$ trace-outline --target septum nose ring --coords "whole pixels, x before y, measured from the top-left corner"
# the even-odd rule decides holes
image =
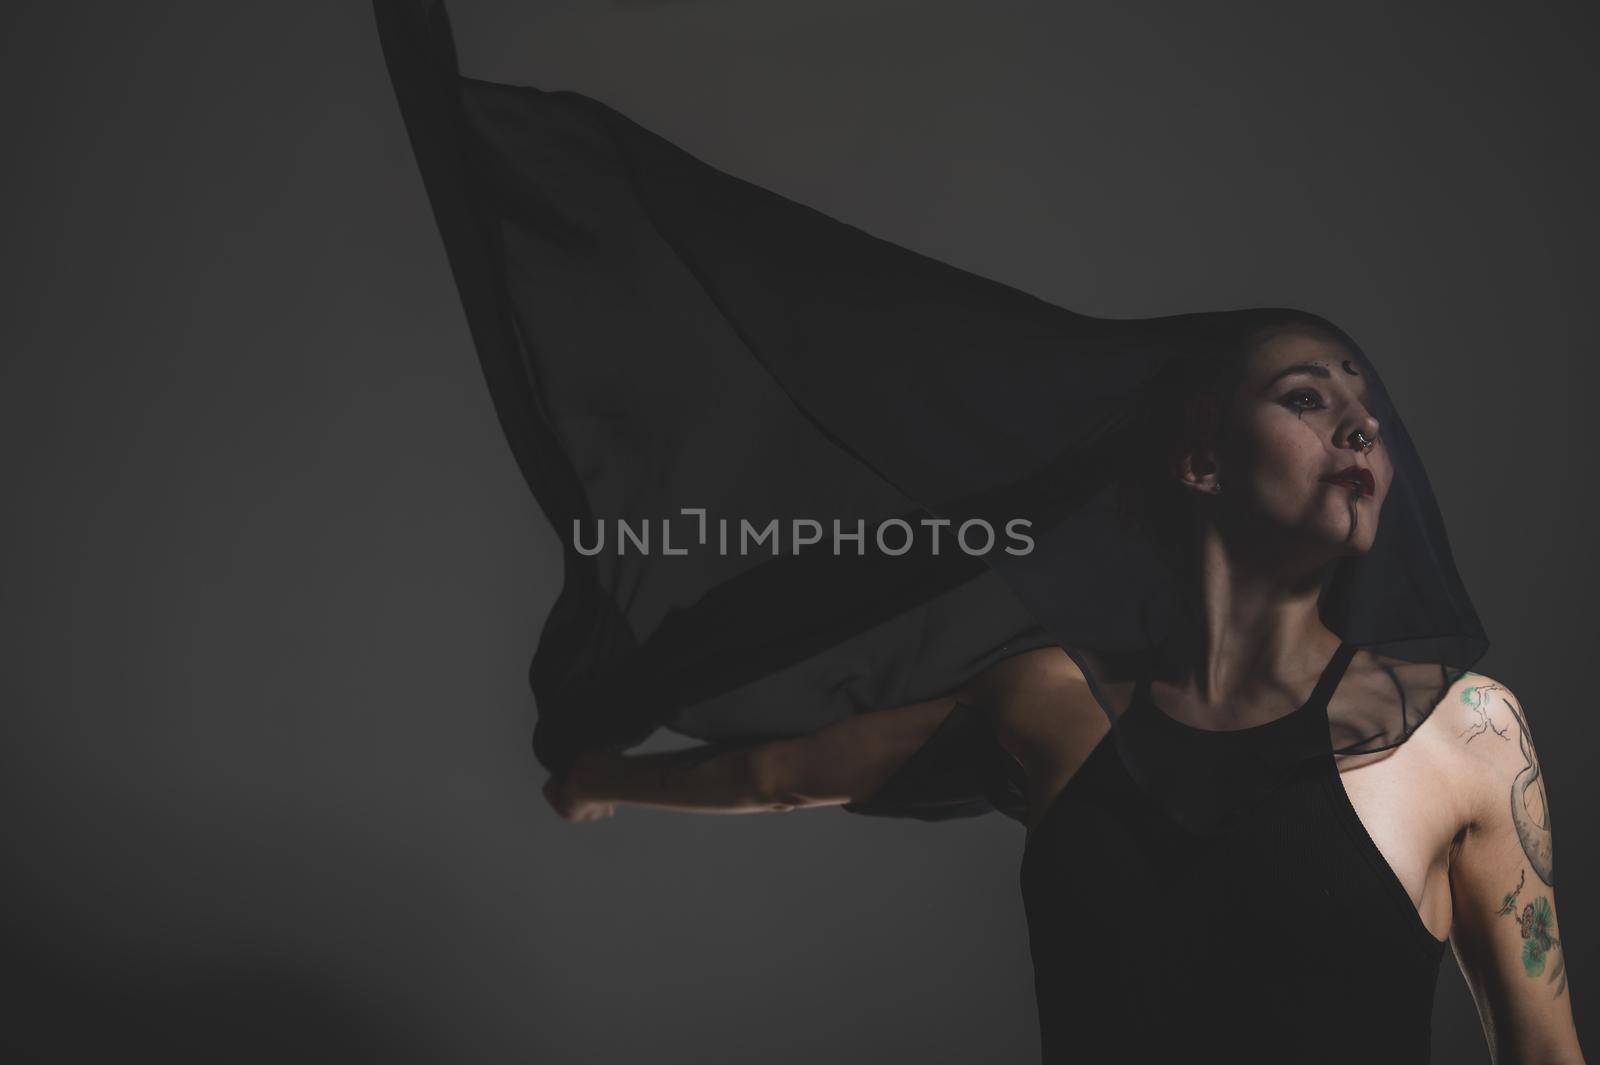
[[[1351,441],[1365,453],[1369,451],[1373,447],[1375,442],[1366,436],[1362,430],[1358,429],[1352,432],[1350,437]]]

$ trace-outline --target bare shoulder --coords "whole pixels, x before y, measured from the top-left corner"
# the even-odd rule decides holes
[[[1459,680],[1441,709],[1447,712],[1464,758],[1469,759],[1465,771],[1474,777],[1487,777],[1499,782],[1537,762],[1528,713],[1522,701],[1508,685],[1484,674],[1469,672]]]
[[[1528,717],[1520,698],[1507,684],[1484,674],[1468,671],[1453,682],[1416,732],[1432,759],[1447,773],[1453,786],[1478,816],[1501,813],[1506,783],[1531,770],[1537,774],[1537,761]]]
[[[1484,736],[1515,740],[1519,726],[1526,728],[1520,701],[1506,685],[1481,673],[1458,670],[1435,663],[1416,663],[1362,651],[1353,661],[1334,702],[1342,702],[1353,727],[1369,728],[1370,734],[1408,739],[1406,744],[1432,748],[1439,754],[1454,754],[1471,749],[1475,756],[1493,744],[1473,743]],[[1403,733],[1394,727],[1401,719],[1408,723]]]
[[[1083,673],[1071,656],[1060,646],[1048,646],[1030,649],[994,662],[975,678],[973,685],[975,691],[984,694],[992,694],[1004,689],[1021,689],[1086,683]]]
[[[968,696],[985,712],[1000,743],[1022,764],[1031,780],[1045,781],[1074,771],[1108,729],[1106,718],[1077,663],[1060,646],[1034,649],[1002,660],[989,667],[968,686]]]
[[[1506,684],[1484,674],[1468,671],[1451,684],[1423,726],[1430,731],[1434,743],[1459,756],[1464,764],[1497,770],[1510,761],[1520,761],[1519,751],[1524,735],[1531,741],[1526,715],[1520,699]]]

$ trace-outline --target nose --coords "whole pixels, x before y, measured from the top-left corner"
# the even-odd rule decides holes
[[[1346,435],[1345,442],[1352,449],[1367,453],[1377,442],[1381,431],[1376,418],[1369,413],[1364,413]]]

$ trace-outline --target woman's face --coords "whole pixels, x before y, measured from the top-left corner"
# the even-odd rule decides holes
[[[1360,366],[1341,345],[1312,331],[1279,331],[1257,344],[1246,363],[1217,454],[1216,480],[1227,489],[1219,495],[1220,517],[1237,527],[1265,535],[1286,532],[1316,554],[1333,557],[1367,552],[1376,536],[1380,511],[1394,473],[1379,425],[1368,408],[1369,386]],[[1374,444],[1364,448],[1357,431]]]

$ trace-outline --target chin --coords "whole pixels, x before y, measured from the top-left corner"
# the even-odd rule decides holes
[[[1366,536],[1341,545],[1342,549],[1340,553],[1342,557],[1359,556],[1364,555],[1370,551],[1374,537]]]
[[[1314,545],[1316,553],[1326,559],[1333,559],[1363,555],[1369,552],[1375,540],[1376,528],[1364,522],[1352,531],[1347,523],[1318,522],[1311,528],[1301,527],[1301,534],[1305,540]]]
[[[1340,556],[1366,554],[1375,542],[1378,526],[1378,509],[1372,499],[1359,501],[1353,509],[1342,501],[1337,508],[1318,513],[1313,534],[1318,539],[1328,544]]]
[[[1333,554],[1337,557],[1359,556],[1367,553],[1374,543],[1376,530],[1363,526],[1352,533],[1348,529],[1332,530],[1323,530],[1323,537]]]

